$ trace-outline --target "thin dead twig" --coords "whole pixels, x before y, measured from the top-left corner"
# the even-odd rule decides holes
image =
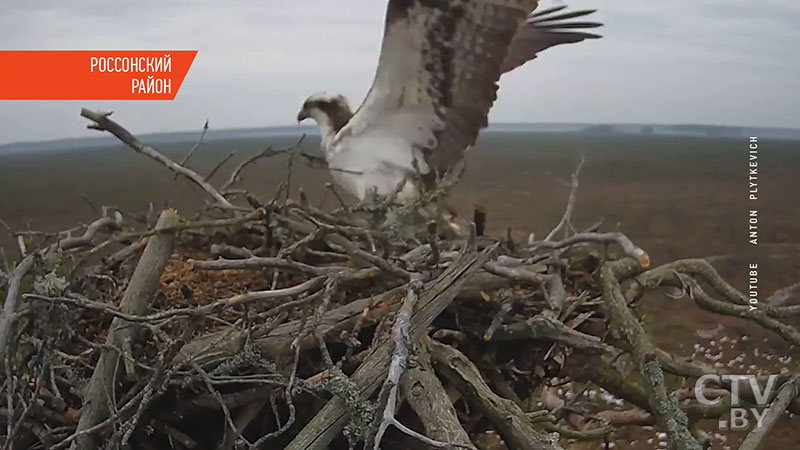
[[[599,233],[593,232],[578,233],[560,241],[553,242],[549,241],[540,241],[531,243],[527,251],[563,249],[579,243],[592,242],[608,244],[615,243],[619,245],[626,255],[636,260],[644,268],[648,268],[650,264],[650,259],[648,254],[642,249],[637,246],[626,236],[622,233],[618,232]]]
[[[379,394],[380,416],[375,418],[378,423],[374,436],[369,438],[366,447],[372,446],[374,450],[378,450],[384,434],[390,425],[430,446],[441,448],[449,447],[449,443],[436,441],[409,429],[396,419],[395,415],[398,399],[398,390],[402,376],[408,368],[409,348],[411,344],[409,337],[410,323],[413,310],[418,298],[419,292],[422,288],[422,280],[420,274],[412,274],[408,287],[407,295],[396,316],[392,329],[392,335],[394,343],[394,349],[387,377]]]
[[[239,210],[242,208],[237,207],[231,203],[215,188],[203,179],[204,178],[195,172],[177,163],[163,155],[154,148],[142,143],[136,138],[126,129],[116,122],[110,119],[111,112],[106,112],[100,113],[82,107],[80,115],[94,122],[86,127],[101,131],[108,131],[136,152],[143,154],[158,162],[176,173],[184,176],[202,189],[214,199],[218,206],[228,210]]]
[[[224,164],[237,154],[237,150],[233,150],[226,156],[218,162],[205,178],[207,182],[219,171]]]
[[[134,323],[155,323],[179,317],[203,317],[235,305],[239,305],[251,302],[296,296],[319,288],[328,277],[320,276],[288,288],[251,292],[216,301],[207,305],[191,308],[181,308],[168,310],[148,315],[137,315],[127,314],[103,303],[72,297],[49,297],[36,294],[26,294],[22,297],[27,299],[74,305],[81,308],[105,313],[115,318]]]
[[[193,147],[190,150],[184,157],[178,165],[185,167],[188,161],[199,148],[209,128],[209,121],[207,118],[202,128],[202,131]],[[174,179],[176,179],[178,175],[176,172]]]
[[[579,180],[580,174],[585,162],[585,156],[582,154],[579,164],[571,176],[571,180],[569,184],[569,195],[567,205],[564,214],[559,222],[548,234],[543,241],[552,241],[555,236],[560,230],[565,229],[565,239],[571,225],[572,212],[573,212],[577,197],[577,193],[579,186]]]

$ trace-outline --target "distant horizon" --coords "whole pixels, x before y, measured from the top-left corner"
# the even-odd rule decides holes
[[[80,107],[117,111],[117,119],[135,134],[199,129],[207,117],[220,129],[289,124],[306,98],[314,92],[342,93],[356,108],[372,86],[381,49],[387,1],[352,0],[345,8],[338,2],[315,0],[303,2],[270,2],[243,0],[231,4],[201,0],[190,4],[145,0],[119,4],[111,13],[95,0],[78,0],[67,2],[10,2],[0,17],[0,49],[191,49],[199,52],[175,99],[171,101],[10,101],[0,103],[0,143],[28,142],[86,136],[80,131],[87,123],[77,114]],[[723,8],[711,0],[645,3],[633,1],[569,0],[569,10],[597,9],[588,19],[605,25],[597,31],[603,38],[546,50],[539,58],[502,76],[489,122],[617,123],[696,124],[731,126],[800,127],[800,90],[795,89],[800,63],[795,55],[800,39],[795,25],[800,19],[800,4],[786,0],[774,0],[756,8],[747,0],[728,1]],[[562,0],[541,0],[540,9],[564,5]]]
[[[685,122],[686,123],[656,122],[591,122],[537,121],[533,122],[515,121],[499,121],[491,123],[483,131],[498,131],[497,127],[517,126],[564,127],[582,127],[601,126],[624,127],[695,127],[725,130],[765,130],[780,131],[800,134],[800,127],[714,124]],[[311,134],[317,134],[318,129],[316,125],[294,124],[279,124],[250,127],[236,127],[214,128],[213,122],[209,121],[209,134],[220,133],[229,133],[278,130],[295,131]],[[114,137],[106,133],[100,133],[94,130],[87,130],[87,136],[80,136],[74,135],[51,139],[34,140],[0,141],[0,152],[15,146],[29,146],[39,144],[65,143],[78,141],[97,140]],[[135,132],[129,129],[136,137],[152,137],[174,135],[199,135],[201,128],[194,130],[189,129],[170,131],[155,131]],[[206,139],[213,139],[213,136],[206,136]],[[120,125],[126,126],[121,120]]]

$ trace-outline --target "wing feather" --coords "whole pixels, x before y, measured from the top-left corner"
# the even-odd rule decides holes
[[[589,33],[562,31],[571,25],[563,20],[585,16],[587,12],[562,12],[560,7],[536,13],[537,0],[389,0],[381,52],[373,85],[362,104],[348,123],[337,135],[336,139],[368,139],[372,142],[392,142],[383,152],[413,151],[397,160],[410,161],[424,160],[423,168],[415,165],[432,182],[459,164],[465,149],[474,144],[480,129],[486,126],[488,113],[497,95],[497,82],[509,63],[510,49],[516,50],[512,64],[519,65],[532,58],[540,51],[554,45],[586,39]],[[587,28],[594,25],[587,23],[577,28]]]
[[[524,26],[520,27],[513,40],[503,65],[503,73],[510,71],[531,60],[535,59],[540,52],[557,45],[582,42],[583,40],[601,38],[596,34],[584,31],[569,31],[573,30],[590,29],[602,26],[600,23],[588,21],[569,21],[572,19],[584,17],[595,12],[594,10],[580,10],[561,13],[567,6],[560,6],[532,13]]]

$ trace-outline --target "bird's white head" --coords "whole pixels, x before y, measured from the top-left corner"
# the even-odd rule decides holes
[[[347,100],[343,95],[321,92],[312,95],[305,100],[297,116],[298,122],[311,118],[322,128],[325,134],[331,132],[336,133],[348,122],[353,115],[352,111]]]

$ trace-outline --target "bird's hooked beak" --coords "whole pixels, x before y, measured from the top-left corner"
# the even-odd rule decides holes
[[[299,123],[310,117],[309,113],[304,109],[303,109],[298,113],[297,118],[297,122]]]

